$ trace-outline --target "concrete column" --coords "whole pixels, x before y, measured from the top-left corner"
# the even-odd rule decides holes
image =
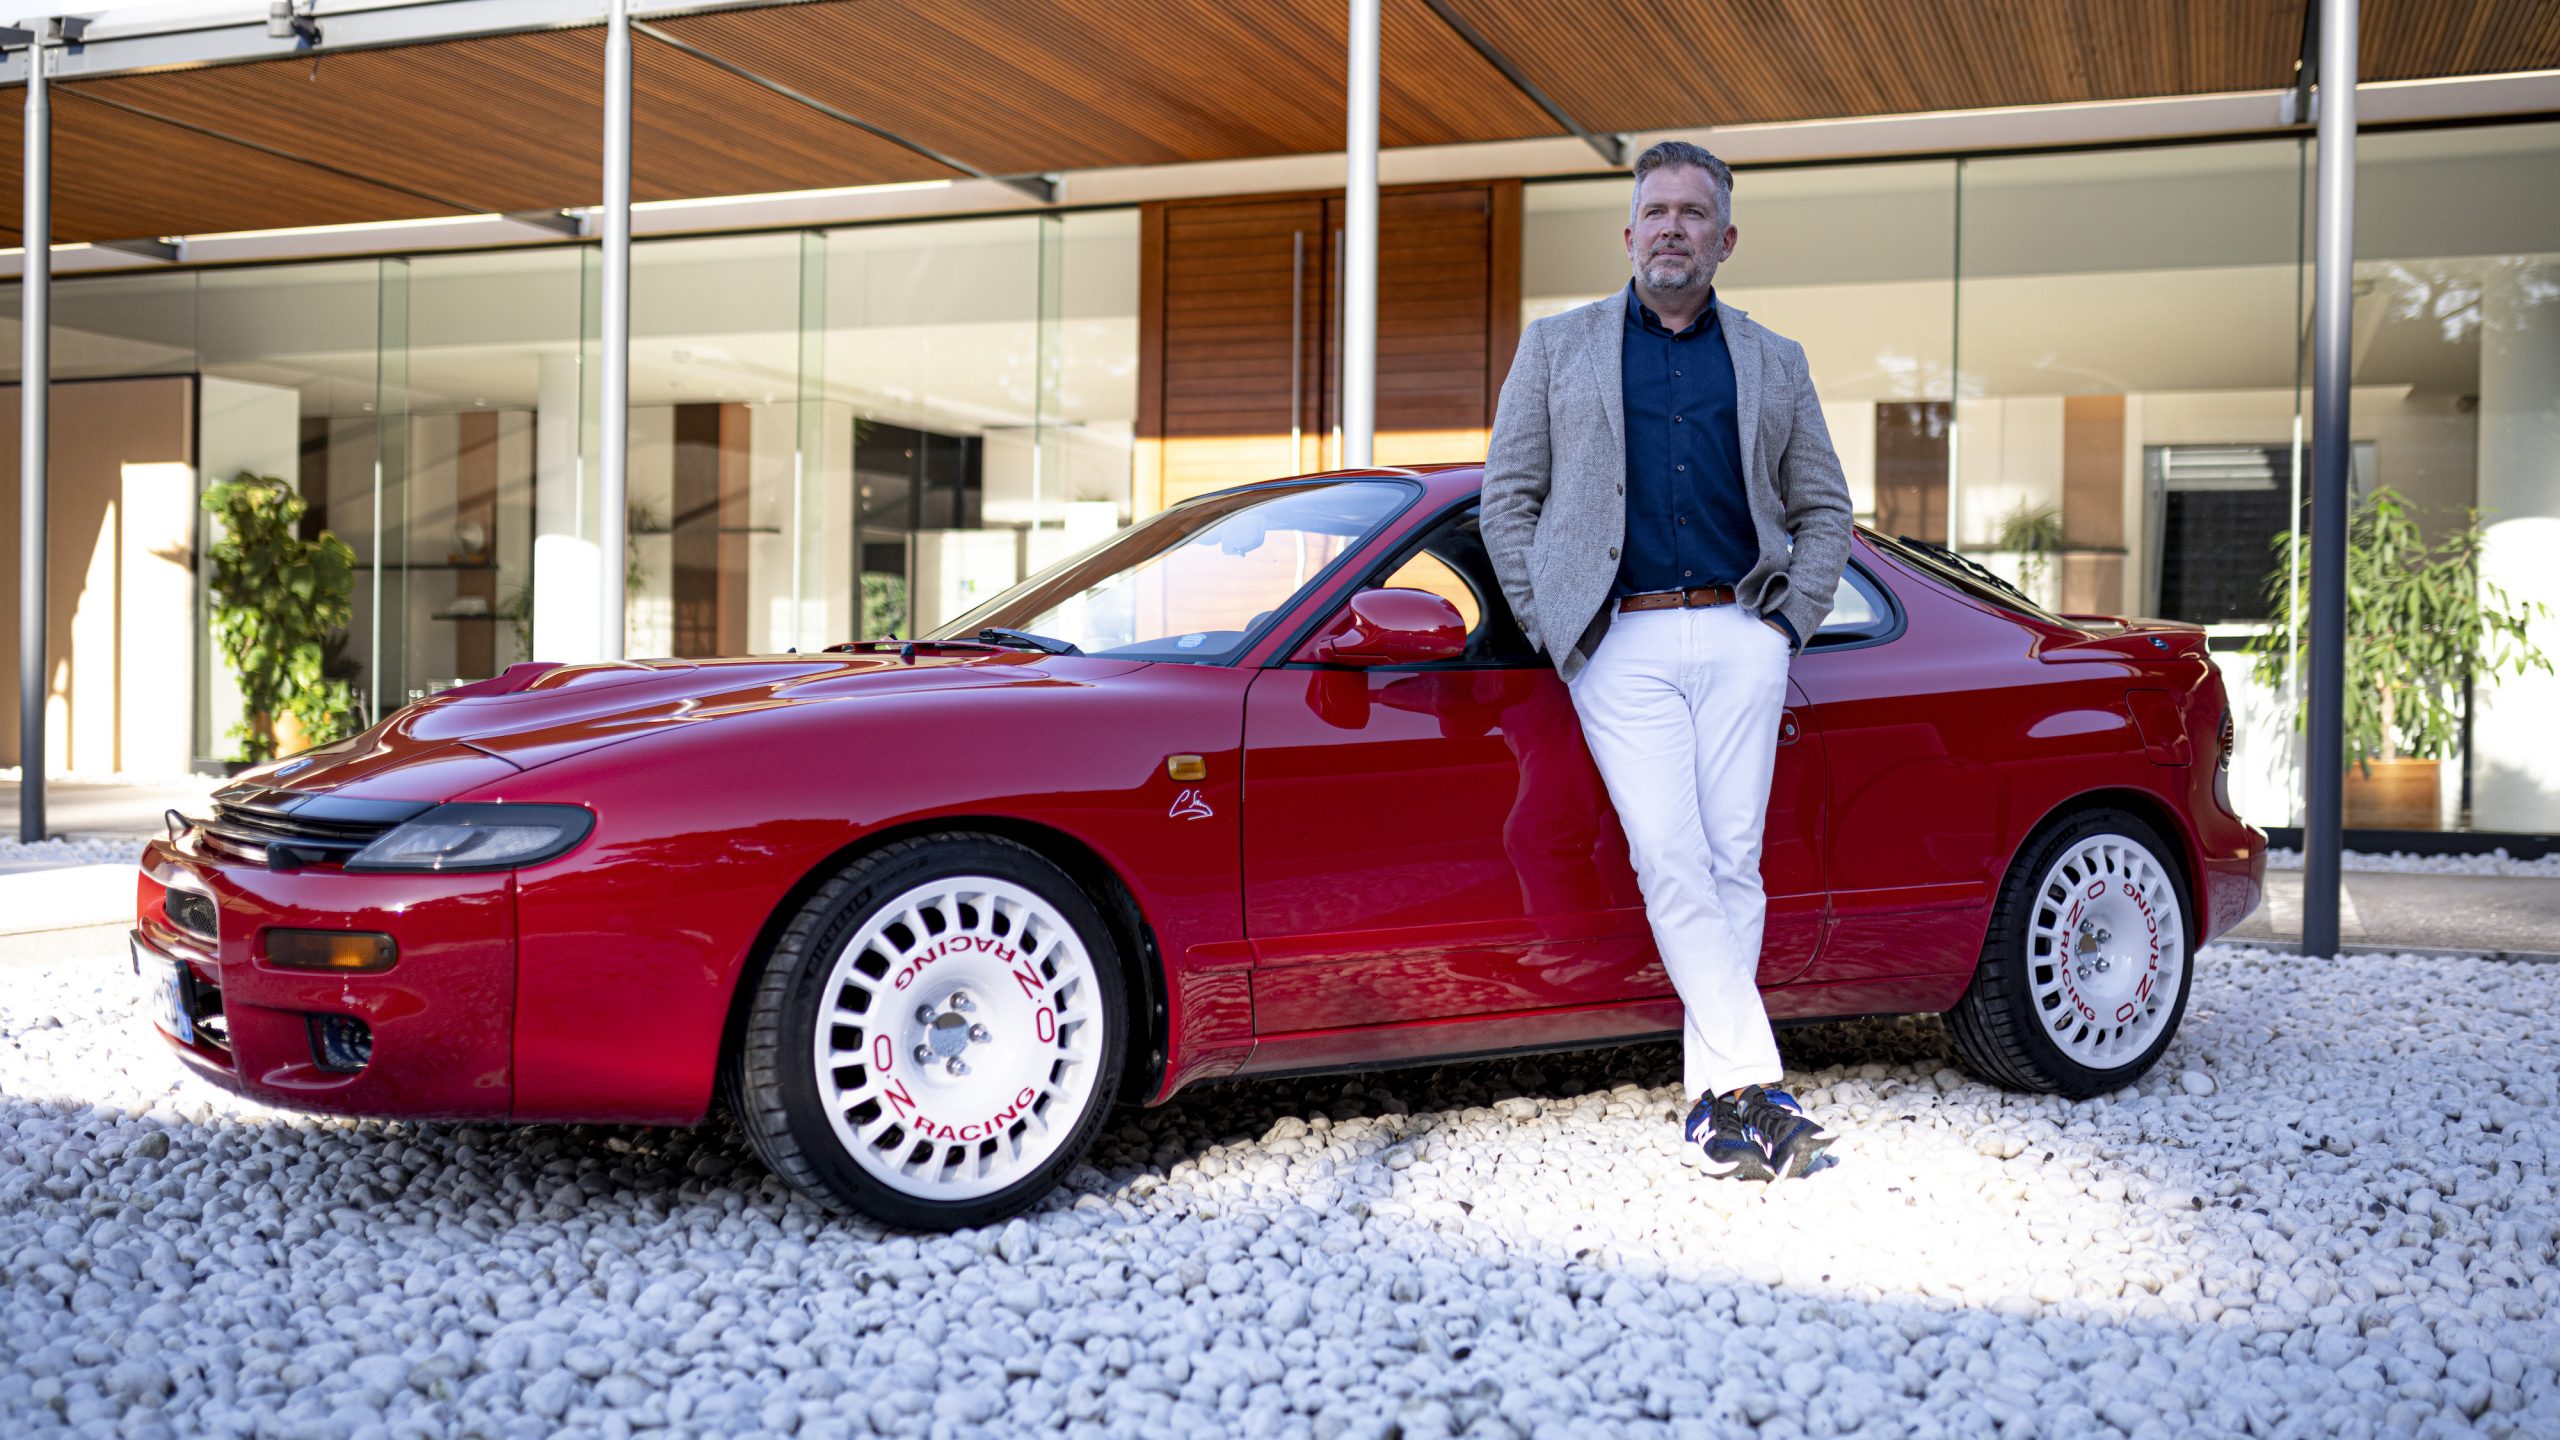
[[[2478,419],[2478,502],[2487,538],[2482,563],[2482,580],[2503,590],[2511,603],[2538,601],[2553,613],[2533,625],[2533,642],[2547,655],[2560,655],[2560,568],[2551,562],[2560,551],[2560,265],[2545,264],[2493,272],[2484,289]],[[2478,829],[2546,833],[2560,828],[2560,752],[2550,741],[2560,717],[2560,679],[2540,673],[2479,687],[2474,725],[2473,825]]]
[[[539,360],[536,436],[536,503],[533,573],[534,599],[531,658],[563,662],[589,661],[602,657],[602,579],[595,519],[596,505],[581,463],[581,366],[576,353],[544,353]]]

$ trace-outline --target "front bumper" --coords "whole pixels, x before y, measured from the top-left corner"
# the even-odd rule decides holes
[[[362,875],[322,866],[281,873],[201,851],[190,842],[155,840],[144,849],[133,940],[142,950],[186,965],[195,989],[196,1040],[186,1043],[149,1020],[152,1032],[198,1075],[226,1089],[286,1108],[383,1117],[506,1119],[513,1105],[512,1043],[516,966],[514,876],[506,873],[469,875]],[[266,960],[265,936],[273,928],[374,931],[394,937],[399,961],[388,971],[344,974],[282,969]],[[325,1068],[315,1048],[313,1019],[333,1015],[362,1018],[373,1036],[370,1060],[353,1072]],[[216,919],[211,937],[173,921],[166,900],[172,888],[212,897]]]

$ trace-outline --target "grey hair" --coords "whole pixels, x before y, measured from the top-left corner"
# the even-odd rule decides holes
[[[1732,171],[1726,163],[1703,147],[1681,140],[1665,140],[1650,147],[1635,162],[1633,169],[1635,192],[1630,201],[1630,226],[1637,222],[1641,186],[1646,176],[1658,169],[1692,169],[1704,171],[1715,183],[1720,197],[1720,222],[1730,222],[1732,199]]]

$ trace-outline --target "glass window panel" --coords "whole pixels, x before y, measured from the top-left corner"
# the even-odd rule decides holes
[[[208,483],[250,474],[278,476],[294,483],[307,505],[305,533],[334,532],[352,547],[359,562],[343,663],[372,716],[401,702],[397,689],[381,694],[386,667],[377,644],[375,481],[380,437],[377,417],[381,261],[367,260],[206,271],[197,276],[193,322],[201,365],[198,453],[201,478]],[[242,716],[237,684],[206,641],[199,646],[197,740],[200,756],[229,757],[235,753],[227,735]],[[200,589],[198,617],[210,615]]]
[[[1033,216],[840,230],[827,236],[825,387],[834,430],[849,435],[857,522],[843,542],[861,560],[862,634],[913,634],[933,627],[1011,586],[1025,574],[1026,538],[1058,505],[1042,428],[1044,278],[1064,310],[1061,258],[1043,251],[1060,243],[1056,223]],[[1055,346],[1045,356],[1058,395],[1071,389]]]
[[[786,531],[798,498],[802,241],[796,233],[649,242],[634,246],[628,492],[630,544],[626,647],[631,656],[696,656],[778,652],[793,644],[795,549]]]
[[[2550,612],[2532,624],[2532,640],[2545,655],[2560,655],[2560,508],[2560,125],[2543,124],[2364,134],[2358,144],[2351,416],[2359,451],[2371,447],[2371,482],[2405,496],[2430,540],[2442,540],[2477,509],[2486,535],[2481,578],[2513,608],[2538,602]],[[2560,764],[2547,740],[2560,711],[2560,682],[2547,675],[2501,673],[2476,683],[2468,739],[2455,754],[2408,757],[2417,766],[2435,761],[2439,824],[2503,831],[2547,832],[2560,827]],[[2348,824],[2358,824],[2352,792]]]
[[[2164,517],[2194,508],[2144,480],[2146,446],[2273,447],[2289,455],[2294,433],[2300,296],[2302,146],[2285,141],[1966,161],[1963,167],[1958,348],[1963,376],[1949,524],[1960,548],[2065,612],[2153,612],[2160,601]],[[2248,512],[2282,527],[2291,462],[2257,476],[2279,503]]]
[[[2261,824],[2289,823],[2297,805],[2290,689],[2258,685],[2240,643],[2266,626],[2248,604],[2277,560],[2270,544],[2297,512],[2300,341],[2308,316],[2304,285],[2307,144],[2285,140],[1966,161],[1962,168],[1958,346],[1963,372],[1950,524],[1963,552],[2065,614],[2159,614],[2212,626],[2241,739],[2229,789],[2240,812]],[[2198,574],[2203,536],[2212,539],[2217,575]]]
[[[1930,515],[1943,516],[1954,364],[1955,168],[1946,161],[1784,170],[1743,170],[1735,181],[1736,250],[1718,275],[1719,296],[1803,347],[1861,521],[1895,529],[1927,529]],[[1629,280],[1624,238],[1632,187],[1614,179],[1530,185],[1524,193],[1523,323],[1617,292]]]
[[[494,674],[513,662],[534,657],[536,501],[556,484],[564,496],[576,482],[579,256],[564,247],[417,258],[408,268],[406,559],[410,574],[403,631],[413,689],[432,690]]]
[[[57,278],[53,281],[52,374],[57,379],[156,374],[182,374],[196,368],[196,273],[180,272]],[[11,354],[12,376],[19,356]]]

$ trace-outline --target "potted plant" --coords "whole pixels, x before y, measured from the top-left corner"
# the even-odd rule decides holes
[[[221,534],[210,547],[212,619],[216,645],[238,680],[246,714],[230,733],[244,762],[255,763],[352,734],[363,726],[353,682],[359,666],[344,654],[345,626],[352,617],[354,552],[343,540],[324,530],[316,539],[302,539],[299,528],[307,503],[280,479],[245,473],[207,489],[201,505],[221,521]]]
[[[2064,539],[2063,523],[2056,509],[2023,501],[2000,518],[1992,540],[1992,550],[2017,554],[2019,588],[2042,601],[2047,599],[2045,584]]]
[[[2440,763],[2460,752],[2470,684],[2554,668],[2529,637],[2528,625],[2546,612],[2539,603],[2515,601],[2480,577],[2481,532],[2478,514],[2471,511],[2461,527],[2429,545],[2403,497],[2383,486],[2356,505],[2349,515],[2342,746],[2350,767],[2345,786],[2344,823],[2357,828],[2433,828],[2437,823]],[[2252,644],[2259,681],[2280,688],[2310,634],[2308,613],[2286,603],[2300,537],[2288,532],[2275,538],[2278,562],[2266,585],[2282,623]]]

